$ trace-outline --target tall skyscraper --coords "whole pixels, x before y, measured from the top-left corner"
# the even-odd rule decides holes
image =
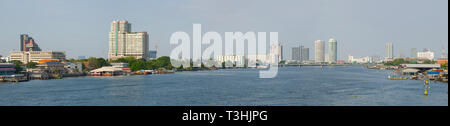
[[[299,62],[304,62],[309,60],[309,48],[305,48],[304,46],[298,46],[300,47],[296,47],[292,48],[292,60],[295,60]]]
[[[270,52],[272,54],[278,54],[278,60],[279,62],[283,60],[283,45],[282,47],[281,42],[278,42],[278,45],[271,45]]]
[[[393,59],[394,57],[394,50],[393,43],[389,42],[387,43],[386,44],[386,48],[385,52],[386,54],[385,58],[388,59]]]
[[[301,62],[305,62],[309,60],[309,48],[306,48],[302,46],[301,53]]]
[[[418,56],[417,57],[418,49],[416,48],[412,48],[410,54],[411,52],[410,57],[413,58],[417,58]]]
[[[329,54],[328,56],[329,60],[328,58],[329,63],[336,63],[337,61],[337,42],[334,38],[330,38],[329,41],[329,50],[328,54]]]
[[[135,57],[137,59],[142,59],[140,58],[148,59],[149,37],[147,33],[148,32],[131,32],[131,24],[126,21],[113,21],[111,24],[111,30],[109,34],[109,50],[108,59],[110,60],[114,60],[119,58],[131,56],[131,57]]]
[[[21,34],[20,37],[20,51],[41,51],[41,50],[37,43],[36,43],[32,37],[30,37],[26,34]]]
[[[292,49],[292,60],[301,61],[301,47],[295,47],[293,48]]]
[[[325,60],[325,41],[320,40],[316,40],[315,43],[315,62],[318,63],[323,63]]]

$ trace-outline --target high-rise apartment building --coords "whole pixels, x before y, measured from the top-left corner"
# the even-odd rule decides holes
[[[271,45],[270,52],[272,54],[276,54],[278,55],[277,60],[278,58],[278,62],[279,62],[283,60],[283,45],[282,47],[281,42],[279,42],[278,45]]]
[[[292,48],[292,60],[299,61],[301,61],[301,47],[296,47]]]
[[[301,51],[301,62],[305,62],[309,60],[309,48],[306,48],[302,46]]]
[[[336,63],[337,61],[337,42],[334,38],[330,38],[329,40],[329,44],[328,61],[330,63]]]
[[[149,37],[147,33],[148,32],[132,32],[131,29],[131,24],[126,21],[113,21],[111,24],[111,30],[109,34],[109,47],[108,60],[114,60],[119,58],[131,56],[131,57],[135,57],[137,59],[142,59],[140,58],[148,59]]]
[[[315,62],[317,63],[321,63],[325,62],[325,42],[322,40],[316,40],[315,43]]]
[[[298,46],[300,47],[296,47],[292,48],[292,60],[294,60],[300,62],[304,62],[309,60],[309,48],[305,48],[304,46]]]
[[[388,59],[393,59],[394,57],[394,50],[393,43],[389,42],[387,44],[386,42],[386,47],[385,50],[386,48],[385,52],[386,54],[385,58]]]

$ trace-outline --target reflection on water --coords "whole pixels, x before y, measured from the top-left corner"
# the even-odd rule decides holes
[[[429,105],[448,106],[448,83],[433,82],[433,86],[428,89],[428,95],[424,95],[424,85],[422,81],[404,80],[386,80],[389,71],[381,71],[366,69],[357,66],[351,67],[337,67],[280,67],[277,78],[267,79],[258,78],[258,69],[237,69],[210,71],[182,72],[174,74],[158,75],[111,77],[92,77],[68,78],[57,80],[35,80],[16,84],[6,83],[0,84],[0,105],[120,105],[165,105],[173,106],[196,105],[227,105],[250,106],[258,105],[295,106],[339,106],[343,105],[366,106],[380,105],[384,106],[399,105],[409,105],[416,106]]]

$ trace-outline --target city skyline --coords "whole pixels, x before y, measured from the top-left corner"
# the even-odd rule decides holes
[[[394,54],[408,54],[411,48],[431,48],[436,54],[440,54],[442,46],[446,46],[448,41],[448,1],[356,1],[295,1],[273,2],[268,1],[256,2],[246,1],[242,2],[232,1],[183,1],[178,3],[163,1],[144,2],[136,8],[130,8],[124,5],[120,7],[126,9],[120,12],[108,6],[115,6],[114,2],[97,1],[93,2],[83,1],[70,1],[72,6],[68,7],[67,1],[52,1],[44,0],[27,2],[7,1],[0,1],[0,12],[6,20],[1,21],[8,30],[0,31],[0,55],[7,56],[10,51],[19,51],[18,35],[25,34],[31,35],[43,50],[66,51],[69,58],[75,58],[79,56],[107,57],[108,51],[108,40],[109,22],[116,20],[127,20],[134,23],[135,31],[148,31],[150,36],[149,50],[154,50],[154,45],[158,44],[160,48],[159,56],[168,55],[171,48],[168,41],[170,34],[177,31],[191,31],[192,23],[202,23],[205,31],[278,31],[284,47],[285,59],[291,56],[291,47],[302,45],[310,48],[314,51],[314,40],[326,38],[332,36],[339,40],[338,60],[346,59],[347,54],[352,54],[357,57],[377,55],[384,56],[384,44],[391,41],[395,46]],[[38,6],[48,9],[36,9],[32,12],[15,8],[19,6],[32,9]],[[8,11],[16,11],[20,13],[27,13],[30,17],[23,17],[8,13]],[[232,5],[239,2],[241,4],[229,11],[220,5]],[[238,19],[242,17],[248,17],[248,21],[236,20],[225,22],[221,19]],[[272,6],[279,9],[263,9]],[[32,22],[26,19],[30,18],[37,19]],[[207,7],[201,6],[206,4],[215,6]],[[320,11],[312,8],[325,8]],[[259,13],[251,10],[259,10],[263,13]],[[269,20],[264,17],[275,17]],[[405,9],[397,10],[398,6]],[[89,6],[100,6],[95,8]],[[224,15],[218,17],[213,15]],[[134,4],[131,2],[126,5]]]

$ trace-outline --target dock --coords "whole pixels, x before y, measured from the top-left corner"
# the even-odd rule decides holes
[[[0,76],[0,82],[20,82],[27,81],[29,80],[27,75],[23,74],[16,74],[14,75],[4,75]]]

